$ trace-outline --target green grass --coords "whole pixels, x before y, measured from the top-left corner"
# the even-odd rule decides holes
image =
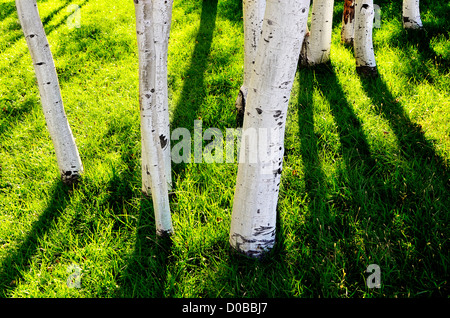
[[[171,203],[175,233],[169,241],[156,239],[152,203],[140,193],[140,140],[138,102],[138,68],[133,1],[88,1],[37,1],[54,55],[66,110],[86,170],[82,182],[74,189],[64,186],[59,179],[54,151],[45,125],[33,68],[15,11],[14,0],[0,0],[0,211],[0,297],[396,297],[449,296],[450,126],[450,29],[447,18],[450,13],[449,1],[421,1],[425,31],[405,32],[401,26],[400,3],[380,0],[383,27],[374,31],[374,42],[380,77],[374,81],[357,77],[351,49],[341,45],[339,39],[340,3],[336,4],[331,61],[328,65],[298,71],[291,98],[286,135],[286,150],[278,210],[277,244],[273,252],[263,261],[253,261],[230,253],[228,235],[237,168],[236,164],[186,164],[173,166],[174,182]],[[236,127],[234,104],[242,79],[243,61],[242,12],[239,0],[184,1],[175,0],[169,57],[169,76],[172,129],[183,126],[193,131],[193,120],[202,119],[204,128],[215,127],[222,129]],[[368,289],[365,283],[367,266],[374,263],[381,266],[381,289]],[[65,8],[72,3],[81,5],[81,29],[68,29],[65,22],[70,13]],[[67,287],[68,268],[72,263],[82,268],[81,289]]]

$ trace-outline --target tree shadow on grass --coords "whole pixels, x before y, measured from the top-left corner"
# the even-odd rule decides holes
[[[327,64],[317,66],[306,70],[302,68],[302,78],[301,89],[305,94],[299,94],[298,107],[298,119],[300,148],[303,164],[303,170],[305,189],[307,201],[305,220],[300,226],[296,234],[303,239],[300,245],[307,246],[306,251],[314,250],[314,253],[307,252],[299,262],[309,264],[303,276],[307,291],[312,293],[313,297],[335,295],[345,291],[338,288],[340,268],[344,267],[347,286],[355,290],[361,282],[361,274],[365,269],[354,259],[355,243],[355,231],[350,225],[366,201],[375,198],[368,198],[367,193],[376,186],[373,182],[373,172],[376,164],[371,154],[367,140],[360,121],[354,113],[331,66]],[[319,149],[328,149],[327,141],[315,131],[313,91],[319,89],[323,96],[327,100],[336,125],[340,145],[337,156],[342,156],[343,166],[337,169],[335,181],[328,180],[322,167]],[[328,268],[322,272],[311,269],[323,267]],[[340,252],[335,246],[346,245]]]
[[[8,297],[13,291],[22,277],[22,273],[27,271],[26,267],[28,266],[33,256],[36,254],[39,247],[39,242],[50,230],[56,226],[59,217],[67,205],[70,199],[71,187],[64,185],[59,179],[53,187],[51,196],[47,207],[39,217],[33,224],[31,229],[21,244],[6,256],[0,266],[0,298]]]
[[[183,127],[189,129],[192,133],[194,126],[194,120],[198,120],[198,113],[202,106],[205,102],[207,97],[207,88],[204,79],[206,70],[208,69],[208,61],[211,49],[217,14],[217,6],[218,0],[202,1],[202,6],[200,20],[200,26],[195,41],[195,45],[191,60],[191,64],[185,75],[183,86],[180,99],[178,103],[174,108],[171,120],[171,126],[175,128]],[[174,166],[173,170],[175,174],[181,174],[185,167],[185,163],[181,163]]]
[[[140,193],[138,198],[139,206],[136,217],[137,221],[136,226],[134,249],[126,261],[126,266],[124,270],[117,274],[117,284],[121,287],[116,293],[117,297],[133,298],[140,297],[163,297],[166,286],[166,270],[168,258],[171,253],[171,238],[157,238],[152,198]],[[105,199],[116,220],[113,229],[118,232],[123,225],[129,223],[125,218],[129,217],[124,214],[125,205],[136,197],[136,188],[140,190],[141,178],[140,159],[139,161],[140,148],[132,143],[124,143],[115,145],[120,153],[122,165],[120,169],[112,168],[113,172],[108,187],[109,196]],[[120,126],[112,124],[103,139],[108,140],[114,135],[118,135],[117,140],[139,139],[140,135],[138,130],[133,129],[132,122],[123,124],[121,121]],[[126,228],[125,232],[130,233],[130,229]]]
[[[441,265],[447,257],[441,248],[447,233],[448,218],[445,214],[449,204],[450,178],[448,164],[436,154],[432,145],[425,137],[420,127],[411,122],[382,79],[361,79],[364,90],[375,106],[375,111],[388,121],[396,136],[408,168],[391,163],[378,153],[372,153],[361,121],[354,112],[334,71],[326,66],[314,68],[316,85],[327,99],[337,127],[345,169],[337,172],[337,190],[330,194],[320,190],[319,183],[326,181],[317,165],[319,160],[313,146],[321,141],[314,136],[312,112],[306,108],[299,116],[299,125],[303,125],[302,150],[305,168],[306,191],[312,196],[308,207],[310,211],[303,234],[304,240],[312,242],[317,255],[323,255],[323,259],[335,262],[345,270],[345,284],[351,292],[363,293],[365,289],[362,274],[369,263],[378,263],[384,270],[384,283],[381,293],[395,294],[402,289],[414,292],[425,290],[432,295],[442,295],[441,287],[448,273]],[[320,279],[310,286],[325,286],[324,275],[319,275]],[[403,225],[396,224],[396,217],[404,219]],[[317,275],[305,277],[307,281],[317,279]],[[337,289],[336,284],[323,289],[324,294],[331,287]],[[404,246],[413,246],[413,252],[407,250]],[[336,283],[340,277],[335,275],[332,279]],[[313,90],[312,80],[309,85],[308,90]],[[327,202],[320,204],[310,204],[316,201]],[[364,245],[356,243],[363,238]],[[369,291],[377,296],[378,291]]]
[[[0,121],[0,136],[11,129],[11,127],[15,122],[17,118],[23,118],[33,110],[33,106],[42,101],[35,96],[27,96],[24,102],[18,103],[10,99],[4,98],[0,99],[0,113],[2,117]],[[47,36],[64,24],[71,13],[68,13],[58,24],[47,27],[46,26],[52,19],[56,15],[72,1],[66,1],[64,4],[55,9],[44,17],[41,17]],[[23,56],[23,55],[16,53],[15,58],[11,59],[7,67],[12,70],[18,70],[17,65]],[[16,41],[23,37],[23,33],[20,31],[20,35],[10,41]],[[85,5],[86,5],[89,0],[85,0],[79,4],[80,8]],[[34,81],[35,77],[34,70],[33,71],[33,77],[29,77]],[[25,54],[29,54],[28,48],[26,48]],[[61,74],[57,74],[61,83]],[[9,72],[5,67],[2,71]],[[52,52],[55,57],[56,52]]]
[[[217,4],[218,0],[211,0],[207,1],[203,1],[200,19],[200,26],[195,41],[195,47],[192,55],[190,67],[185,74],[186,76],[179,103],[174,108],[172,122],[172,127],[193,127],[193,122],[197,117],[197,113],[205,101],[207,93],[206,86],[204,81],[205,73],[208,67],[208,61],[212,43],[216,20],[217,10]]]
[[[119,283],[120,289],[117,293],[117,297],[134,298],[148,297],[155,298],[167,297],[166,290],[170,288],[170,280],[167,275],[168,271],[167,268],[170,260],[169,258],[172,253],[172,241],[170,237],[157,237],[155,230],[155,222],[153,212],[153,206],[151,200],[142,199],[141,201],[134,248],[133,252],[129,258],[125,270],[120,274]]]
[[[55,16],[56,16],[73,1],[67,0],[65,2],[44,16],[40,13],[41,20],[44,27],[47,38],[54,31],[66,23],[67,19],[73,14],[73,12],[69,12],[63,17],[59,23],[49,26],[49,24]],[[13,25],[18,27],[20,31],[10,37],[6,41],[10,42],[9,45],[11,47],[19,40],[24,37],[20,24]],[[22,56],[22,55],[15,53],[18,57],[15,59],[11,59],[8,66],[12,67],[16,65]],[[90,0],[85,0],[78,4],[79,8],[83,7]],[[25,50],[28,51],[28,48]],[[14,10],[15,12],[15,5]],[[55,54],[55,52],[52,53]]]
[[[13,0],[8,2],[0,4],[0,21],[2,21],[12,14],[16,11],[15,1]]]
[[[449,236],[448,224],[450,220],[448,214],[450,203],[450,170],[449,161],[439,156],[436,152],[432,143],[426,137],[421,125],[411,121],[401,104],[391,93],[386,82],[381,78],[360,80],[367,95],[371,98],[377,112],[388,121],[397,138],[400,149],[400,154],[408,164],[408,169],[402,177],[403,181],[403,193],[394,202],[401,212],[399,216],[404,218],[406,225],[404,232],[405,241],[410,242],[414,248],[415,258],[408,257],[399,265],[409,278],[405,285],[426,292],[430,295],[444,295],[450,289],[445,281],[449,274],[447,266],[442,266],[449,258],[448,251],[450,246],[445,238]]]

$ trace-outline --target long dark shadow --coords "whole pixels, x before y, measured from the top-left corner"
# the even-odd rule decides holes
[[[54,227],[69,201],[71,187],[64,185],[60,180],[54,184],[51,196],[47,207],[33,224],[31,229],[22,243],[5,257],[0,265],[0,298],[8,297],[11,292],[15,289],[17,283],[21,278],[21,272],[26,271],[26,267],[35,253],[39,246],[39,240],[47,234]]]
[[[4,20],[16,11],[15,1],[14,0],[10,0],[10,1],[3,3],[0,6],[0,21]],[[44,0],[42,1],[38,1],[41,3],[47,2],[50,0]]]
[[[170,237],[166,237],[160,238],[156,236],[154,219],[153,214],[153,208],[151,200],[141,200],[141,205],[140,209],[134,250],[127,263],[126,267],[120,275],[118,284],[121,286],[117,293],[117,297],[134,298],[138,297],[140,298],[145,297],[158,298],[170,296],[166,294],[168,281],[167,274],[167,270],[169,263],[169,257],[172,252],[172,241]]]
[[[126,264],[126,268],[120,273],[117,279],[120,288],[117,292],[118,297],[132,298],[139,297],[163,297],[166,290],[166,278],[168,258],[171,253],[171,238],[157,238],[156,233],[156,227],[152,199],[142,194],[140,198],[140,205],[137,217],[137,228],[134,249]],[[109,195],[107,201],[112,211],[119,219],[123,213],[125,203],[131,201],[136,194],[135,187],[141,184],[141,176],[140,161],[135,159],[140,155],[139,149],[132,144],[123,144],[118,146],[121,154],[121,160],[125,165],[122,171],[113,171],[113,176],[109,183],[108,190]],[[105,141],[115,134],[120,135],[119,140],[140,138],[139,131],[133,131],[131,122],[117,132],[112,124],[104,137]],[[116,222],[114,228],[122,226],[122,222]]]
[[[441,289],[437,287],[440,283],[445,285],[449,274],[448,268],[441,265],[448,261],[448,253],[449,247],[445,239],[449,234],[448,230],[450,198],[450,162],[437,154],[432,143],[427,139],[421,125],[411,121],[401,104],[391,93],[385,81],[381,77],[376,79],[361,79],[362,85],[367,94],[372,100],[377,112],[388,121],[397,138],[400,149],[400,155],[409,168],[404,170],[402,177],[402,196],[393,201],[407,221],[408,225],[405,231],[410,241],[423,261],[415,259],[404,261],[404,272],[409,272],[412,280],[432,295],[441,296],[448,294],[448,287]],[[428,278],[432,277],[432,281]]]
[[[11,122],[18,118],[24,118],[24,116],[31,112],[34,106],[38,101],[35,97],[31,97],[19,105],[14,105],[14,107],[9,108],[5,108],[7,111],[3,110],[2,116],[2,120],[0,123],[0,135],[10,130]],[[51,19],[70,3],[70,1],[66,1],[63,5],[54,10],[48,15],[42,18],[47,37],[55,30],[65,23],[67,19],[71,14],[69,13],[57,24],[50,27],[46,27],[46,24],[51,21]],[[17,53],[16,57],[9,62],[8,68],[0,69],[0,73],[2,71],[8,72],[8,69],[17,70],[17,65],[22,58],[22,55],[18,54]],[[88,3],[89,0],[85,0],[79,4],[80,8]],[[1,102],[14,102],[6,98],[1,100]],[[21,30],[20,36],[18,36],[16,40],[17,40],[24,36]],[[30,54],[27,47],[23,54]],[[56,52],[52,51],[53,55],[55,56]]]
[[[304,167],[303,169],[305,182],[305,192],[309,194],[310,198],[309,208],[315,212],[314,215],[322,214],[327,208],[324,197],[326,191],[324,187],[325,181],[325,175],[321,168],[318,149],[319,139],[314,130],[314,107],[313,103],[314,77],[314,70],[301,69],[303,80],[301,84],[300,91],[298,98],[298,121],[300,145],[300,150]]]
[[[413,123],[408,116],[401,104],[392,94],[383,78],[380,77],[375,79],[371,79],[361,78],[362,85],[367,94],[372,100],[376,111],[380,113],[389,123],[397,137],[403,155],[406,159],[417,161],[425,171],[431,171],[436,174],[436,178],[434,178],[434,182],[441,181],[441,186],[445,187],[449,192],[450,188],[450,162],[437,154],[433,145],[425,136],[425,134],[420,124]]]
[[[425,134],[420,124],[413,123],[408,116],[398,99],[392,95],[385,81],[381,77],[376,79],[361,79],[362,85],[368,96],[372,99],[376,111],[380,113],[389,123],[397,138],[401,151],[401,155],[413,165],[417,167],[411,171],[411,179],[416,181],[422,178],[423,182],[415,182],[410,185],[412,192],[415,186],[419,185],[424,186],[428,184],[443,196],[440,199],[443,204],[447,203],[447,211],[450,200],[450,168],[450,162],[437,154],[433,145],[425,136]]]
[[[66,0],[65,2],[44,16],[44,15],[40,13],[41,17],[41,20],[44,26],[47,36],[55,29],[62,25],[66,20],[72,13],[68,13],[62,20],[61,22],[54,26],[50,27],[50,28],[45,26],[58,14],[68,5],[69,5],[71,1],[70,0]],[[9,47],[13,45],[19,40],[23,37],[23,33],[20,24],[13,24],[18,28],[17,32],[10,37],[5,39],[5,37],[3,40],[9,43]],[[79,5],[81,6],[84,5],[84,2]],[[15,10],[15,5],[14,8]]]
[[[11,1],[4,3],[3,2],[0,6],[0,21],[4,20],[16,10],[15,1],[11,0]]]
[[[180,100],[173,110],[171,121],[171,127],[174,129],[181,127],[189,129],[192,133],[194,126],[194,120],[198,118],[198,113],[207,98],[207,88],[204,81],[205,73],[208,68],[208,63],[213,37],[213,33],[215,28],[217,15],[217,8],[218,0],[203,0],[202,5],[199,29],[195,41],[195,46],[192,55],[190,67],[184,75],[185,76]],[[184,171],[185,163],[181,163],[173,165],[172,169],[175,174],[180,174]]]
[[[299,94],[298,107],[298,117],[300,148],[303,162],[305,190],[308,195],[308,212],[305,223],[302,227],[301,234],[305,242],[314,248],[316,255],[323,255],[324,259],[333,253],[333,242],[344,240],[352,241],[355,234],[350,225],[352,219],[358,211],[359,207],[364,205],[364,201],[377,199],[376,193],[370,191],[376,186],[372,182],[375,162],[371,155],[368,143],[360,121],[353,111],[339,82],[330,64],[316,66],[311,69],[301,69],[303,78],[301,90],[304,94]],[[340,143],[340,148],[336,155],[344,160],[344,168],[336,171],[336,178],[333,182],[335,187],[339,187],[339,190],[329,190],[327,185],[330,181],[321,167],[320,149],[327,146],[323,144],[322,138],[315,132],[313,93],[314,89],[319,89],[328,101],[335,122]],[[345,269],[348,281],[358,281],[361,269],[356,266],[353,259],[354,255],[349,251],[345,253],[346,261]],[[324,285],[330,284],[314,271],[306,271],[304,278],[313,285]]]
[[[206,99],[206,87],[204,81],[204,74],[208,67],[208,61],[212,43],[216,20],[217,10],[217,4],[218,0],[206,0],[202,2],[202,9],[200,19],[200,26],[195,41],[195,47],[192,55],[191,64],[188,70],[185,74],[185,78],[180,100],[174,108],[173,116],[171,122],[172,127],[184,127],[189,128],[194,126],[193,122],[197,117],[197,113]]]

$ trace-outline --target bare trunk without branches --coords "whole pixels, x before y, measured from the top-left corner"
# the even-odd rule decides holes
[[[354,49],[356,64],[356,68],[358,73],[364,76],[374,77],[378,75],[372,40],[372,36],[374,12],[373,0],[355,0],[355,26]]]
[[[341,42],[347,45],[353,46],[354,36],[354,29],[355,25],[354,21],[355,19],[354,0],[345,0],[344,3],[344,9],[342,22],[341,37]]]
[[[332,31],[333,13],[334,0],[314,0],[312,5],[311,22],[311,27],[305,38],[300,58],[300,64],[310,66],[325,63],[329,61],[330,57]]]
[[[135,4],[136,23],[139,57],[140,90],[139,95],[140,103],[141,125],[142,159],[142,189],[144,193],[152,195],[157,233],[162,236],[173,232],[168,195],[171,184],[170,132],[169,124],[167,76],[167,57],[168,45],[171,22],[171,16],[173,0],[164,1],[150,0],[134,0]]]
[[[244,26],[244,73],[243,84],[240,89],[235,105],[239,117],[243,118],[244,113],[250,77],[254,69],[255,64],[256,52],[258,44],[261,34],[262,26],[266,4],[266,0],[243,0]]]
[[[406,29],[421,29],[423,26],[420,15],[419,0],[403,0],[403,27]]]
[[[16,0],[16,6],[18,15],[22,28],[32,59],[37,79],[41,100],[43,110],[50,135],[54,146],[60,174],[64,183],[69,184],[75,183],[79,178],[83,171],[83,167],[75,141],[65,113],[58,79],[52,54],[39,14],[36,0]]]
[[[284,149],[284,136],[287,108],[303,41],[305,37],[310,0],[267,0],[261,38],[258,44],[254,70],[250,77],[243,128],[244,134],[253,130],[257,137],[257,148],[250,149],[254,143],[241,142],[240,158],[230,231],[230,243],[233,248],[246,255],[256,258],[260,258],[273,247],[275,242],[277,205]],[[258,160],[253,162],[244,154],[257,150]],[[241,156],[245,156],[244,162]]]

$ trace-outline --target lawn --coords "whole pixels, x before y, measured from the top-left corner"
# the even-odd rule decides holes
[[[298,70],[290,101],[285,144],[286,148],[278,208],[277,244],[265,260],[254,261],[230,252],[228,237],[237,169],[237,163],[206,164],[200,163],[173,164],[174,185],[170,197],[175,234],[168,240],[157,239],[151,200],[141,195],[138,65],[133,1],[47,0],[37,1],[54,57],[66,111],[86,171],[78,187],[70,188],[60,183],[55,156],[42,111],[33,67],[12,0],[0,0],[0,297],[355,297],[449,297],[450,127],[450,5],[448,1],[421,1],[424,30],[406,32],[401,27],[401,1],[376,1],[381,8],[381,29],[374,29],[374,44],[380,77],[376,79],[361,79],[356,73],[352,49],[340,44],[341,0],[336,4],[331,59],[327,65]],[[242,9],[240,0],[175,0],[169,54],[169,98],[172,130],[181,126],[193,131],[195,120],[202,120],[203,129],[214,127],[223,130],[236,127],[234,103],[242,81],[243,67]],[[381,288],[366,287],[366,267],[375,263],[381,268]],[[79,5],[81,28],[69,28],[66,22],[72,11],[67,9],[71,3]],[[77,274],[82,276],[78,287],[67,282]]]

